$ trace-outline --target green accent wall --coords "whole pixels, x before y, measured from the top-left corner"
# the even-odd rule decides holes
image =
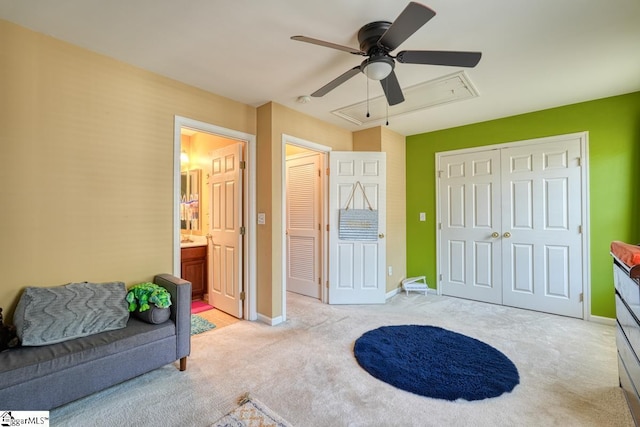
[[[436,186],[435,155],[439,152],[588,131],[590,227],[591,315],[615,318],[614,293],[609,245],[612,240],[620,240],[631,243],[640,243],[640,225],[638,219],[640,196],[640,92],[627,94],[484,122],[407,137],[406,161],[407,167],[407,276],[426,275],[430,287],[436,287]],[[419,222],[419,212],[427,212],[426,222]]]

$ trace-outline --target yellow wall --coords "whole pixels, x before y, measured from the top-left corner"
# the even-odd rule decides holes
[[[255,135],[257,155],[257,212],[267,213],[267,224],[257,226],[257,312],[273,319],[282,314],[282,158],[282,133],[345,151],[353,150],[353,137],[350,132],[274,103],[268,103],[257,109],[192,87],[0,20],[1,53],[0,58],[0,118],[0,192],[3,202],[0,212],[0,232],[3,244],[0,250],[0,268],[4,276],[0,286],[0,305],[9,319],[22,289],[27,286],[50,286],[76,281],[123,281],[128,284],[149,280],[156,273],[173,272],[173,181],[174,119],[176,115]],[[404,154],[403,137],[378,129],[380,148],[388,153],[387,161],[395,165]],[[386,255],[404,254],[404,247],[390,238]],[[393,259],[394,275],[387,284],[388,291],[405,269]],[[388,184],[396,188],[396,178],[388,178]],[[388,218],[388,234],[395,220]],[[404,164],[393,169],[404,174]]]
[[[256,134],[256,109],[174,81],[0,20],[2,51],[0,55],[0,118],[0,193],[3,202],[0,211],[0,269],[4,277],[0,285],[0,305],[10,313],[23,287],[56,285],[76,281],[123,281],[128,284],[150,279],[155,273],[172,272],[173,240],[173,156],[174,114],[251,134]]]
[[[330,147],[335,150],[348,151],[352,150],[352,133],[348,131],[305,115],[278,104],[270,102],[258,108],[258,159],[270,159],[270,165],[259,163],[257,175],[258,181],[258,190],[257,212],[266,212],[267,224],[258,226],[258,240],[269,239],[271,244],[258,243],[258,312],[272,318],[276,318],[282,314],[282,291],[283,275],[282,266],[283,258],[281,236],[283,235],[282,224],[282,166],[283,151],[281,135],[285,134]],[[269,293],[261,291],[268,286]]]
[[[401,285],[402,279],[406,278],[406,194],[405,190],[406,184],[406,153],[405,137],[387,129],[386,127],[381,127],[381,151],[387,152],[387,184],[386,203],[387,225],[387,248],[386,253],[387,265],[393,267],[393,274],[387,277],[387,291],[391,291]]]

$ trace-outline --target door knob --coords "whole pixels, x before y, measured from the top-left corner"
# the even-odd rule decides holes
[[[384,233],[380,233],[378,236],[380,239],[381,237],[381,239],[385,237]]]
[[[503,237],[508,238],[512,237],[511,236],[511,233],[509,232],[505,232],[503,235]]]
[[[492,238],[498,238],[500,236],[498,232],[493,232],[491,235]]]

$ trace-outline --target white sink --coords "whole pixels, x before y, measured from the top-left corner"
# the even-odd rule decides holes
[[[180,246],[181,248],[185,248],[203,246],[207,246],[207,240],[205,236],[201,236],[191,235],[192,236],[185,235],[181,235],[181,239]],[[183,241],[187,239],[189,241]]]

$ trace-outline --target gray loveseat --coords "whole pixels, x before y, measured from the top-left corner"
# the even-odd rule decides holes
[[[95,334],[58,343],[35,347],[23,347],[0,352],[0,409],[11,410],[49,410],[179,360],[181,371],[185,370],[187,358],[190,352],[191,283],[168,274],[154,276],[154,282],[170,291],[172,302],[170,320],[160,324],[151,324],[130,316],[125,328]]]

